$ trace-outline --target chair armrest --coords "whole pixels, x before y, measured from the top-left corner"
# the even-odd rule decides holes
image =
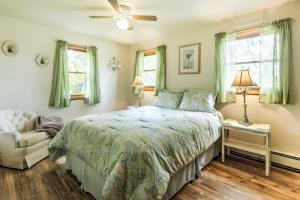
[[[0,152],[7,152],[16,148],[18,148],[18,142],[22,137],[20,133],[18,132],[0,132]]]

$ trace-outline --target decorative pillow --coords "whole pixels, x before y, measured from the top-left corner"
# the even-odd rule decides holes
[[[9,132],[13,132],[17,131],[20,132],[24,132],[28,131],[27,128],[32,130],[32,125],[34,125],[34,121],[31,120],[35,118],[35,114],[33,112],[25,110],[20,109],[12,110],[8,109],[6,110],[1,110],[0,113],[0,130],[2,131]]]
[[[183,94],[178,93],[166,92],[160,92],[157,98],[153,104],[154,106],[166,108],[173,109],[177,109],[182,99],[183,95]]]
[[[191,89],[187,89],[184,93],[181,104],[180,103],[179,109],[184,110],[191,111],[210,112],[208,113],[215,112],[214,104],[215,106],[215,96],[214,92],[207,90]]]

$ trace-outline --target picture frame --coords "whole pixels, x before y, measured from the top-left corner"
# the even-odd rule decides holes
[[[191,44],[180,46],[179,47],[179,56],[178,73],[181,74],[200,74],[201,62],[201,43],[193,43],[195,44]]]

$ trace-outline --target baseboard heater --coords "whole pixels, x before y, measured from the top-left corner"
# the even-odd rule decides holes
[[[275,166],[290,170],[300,173],[300,157],[286,154],[281,152],[275,151],[271,151],[272,157],[272,165]],[[262,162],[266,161],[260,156],[247,152],[231,148],[231,154],[240,156],[252,159],[258,161]]]

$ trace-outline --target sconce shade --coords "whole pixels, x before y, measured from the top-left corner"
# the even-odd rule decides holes
[[[143,86],[144,84],[144,80],[142,76],[136,76],[132,84],[132,86]]]
[[[238,70],[235,77],[233,82],[231,86],[243,87],[247,87],[256,86],[256,83],[252,80],[249,70]]]

